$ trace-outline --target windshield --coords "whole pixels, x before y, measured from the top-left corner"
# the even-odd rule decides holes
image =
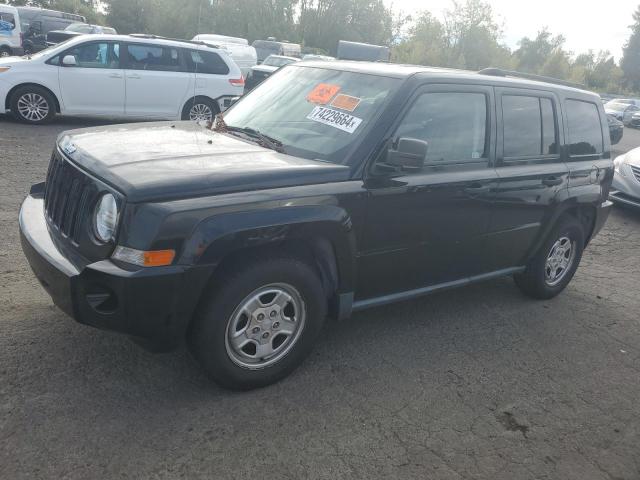
[[[70,38],[54,45],[48,47],[34,54],[28,56],[28,58],[33,59],[38,59],[58,52],[65,49],[67,45],[66,44],[76,39]]]
[[[296,60],[291,59],[273,56],[268,56],[263,63],[263,65],[270,66],[274,66],[279,67],[287,65],[294,62]]]
[[[379,115],[387,101],[400,83],[400,79],[320,68],[287,66],[260,85],[224,114],[224,121],[229,127],[250,128],[281,142],[285,153],[305,158],[322,160],[334,163],[343,163],[352,147]]]
[[[69,25],[63,30],[78,33],[91,33],[93,29],[91,25],[80,23],[73,23]]]

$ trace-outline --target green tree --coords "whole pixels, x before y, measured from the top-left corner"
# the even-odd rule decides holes
[[[514,53],[515,66],[519,70],[530,73],[541,73],[544,71],[559,71],[564,68],[562,65],[569,55],[562,49],[566,39],[561,35],[553,36],[546,27],[539,31],[535,39],[531,39],[527,37],[522,38],[519,43],[519,47]]]
[[[636,11],[633,15],[634,24],[630,27],[632,31],[631,35],[627,43],[623,49],[623,56],[621,60],[621,67],[624,74],[624,84],[635,91],[640,91],[640,6]]]

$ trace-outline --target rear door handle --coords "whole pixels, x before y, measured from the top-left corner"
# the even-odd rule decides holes
[[[113,73],[109,75],[109,78],[122,78],[122,74],[117,73]]]
[[[465,193],[474,194],[487,193],[490,189],[490,187],[481,183],[471,183],[464,188]]]
[[[546,186],[557,186],[562,184],[563,183],[563,179],[558,177],[548,177],[542,180],[542,184]]]
[[[127,75],[127,78],[130,79],[140,79],[141,77],[139,75],[135,74],[134,74]]]

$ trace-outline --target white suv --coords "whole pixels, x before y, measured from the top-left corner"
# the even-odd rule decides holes
[[[243,94],[244,80],[239,68],[224,50],[212,48],[201,43],[131,35],[102,35],[98,37],[89,35],[74,38],[29,57],[0,59],[0,111],[10,111],[17,119],[34,124],[41,124],[51,120],[57,114],[163,119],[208,120],[229,106],[233,98]]]

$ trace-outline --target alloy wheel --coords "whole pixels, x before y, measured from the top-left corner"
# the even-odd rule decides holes
[[[35,93],[25,93],[18,99],[17,103],[18,113],[28,121],[35,122],[41,121],[47,117],[50,109],[48,101],[42,95]]]
[[[266,367],[280,360],[288,353],[298,340],[304,327],[306,312],[306,307],[298,290],[291,285],[279,283],[262,287],[249,294],[237,307],[227,323],[225,342],[227,353],[232,361],[242,367],[254,370]]]
[[[574,241],[564,236],[556,241],[551,248],[546,260],[545,269],[545,281],[548,286],[553,287],[560,283],[570,269],[573,263],[577,249]]]
[[[214,115],[212,110],[207,104],[197,103],[192,106],[190,110],[189,115],[190,120],[198,122],[203,121],[211,121]]]

